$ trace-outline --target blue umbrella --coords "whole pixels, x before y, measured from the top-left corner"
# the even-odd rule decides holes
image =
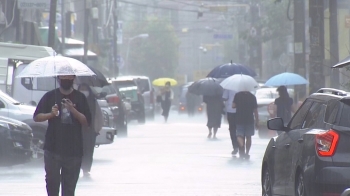
[[[283,86],[300,85],[307,84],[309,83],[306,79],[299,75],[294,73],[285,72],[274,76],[272,77],[267,81],[266,80],[265,86],[278,86],[285,85]]]
[[[226,78],[236,74],[241,74],[248,75],[253,77],[257,75],[256,74],[255,71],[251,68],[247,66],[239,64],[233,63],[228,63],[230,64],[226,64],[215,67],[207,76],[207,77],[218,78]]]

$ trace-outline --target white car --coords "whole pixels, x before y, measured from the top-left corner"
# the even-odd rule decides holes
[[[150,78],[146,76],[119,76],[121,77],[113,78],[108,78],[108,80],[112,83],[115,88],[128,87],[132,86],[137,85],[144,100],[144,106],[146,118],[149,119],[153,120],[155,116],[155,91],[152,85]]]

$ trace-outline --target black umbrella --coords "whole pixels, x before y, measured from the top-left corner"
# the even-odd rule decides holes
[[[91,66],[87,66],[97,75],[93,76],[79,76],[76,78],[76,82],[78,85],[84,83],[88,84],[89,86],[100,87],[106,86],[110,84],[109,83],[106,78],[98,69]]]
[[[209,96],[221,96],[223,93],[223,89],[220,84],[220,82],[223,80],[212,78],[205,78],[195,82],[191,85],[188,88],[188,92],[198,95]]]
[[[220,65],[214,68],[207,76],[207,77],[220,78],[226,78],[236,74],[241,74],[248,75],[253,77],[257,76],[256,75],[255,71],[251,68],[247,66],[235,63],[227,63],[229,64]]]

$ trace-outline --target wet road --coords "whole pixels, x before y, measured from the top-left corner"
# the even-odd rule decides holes
[[[156,120],[145,125],[129,125],[129,138],[116,138],[114,144],[101,146],[95,150],[95,158],[90,178],[80,177],[76,192],[77,196],[91,196],[95,195],[106,196],[122,195],[120,196],[146,195],[177,196],[181,195],[216,196],[228,195],[251,196],[261,195],[260,176],[261,161],[268,140],[258,139],[257,133],[253,138],[253,143],[250,160],[241,160],[230,155],[232,149],[227,125],[223,124],[217,135],[218,140],[210,140],[206,138],[208,133],[205,124],[205,116],[189,118],[185,115],[180,116],[173,114],[166,125],[159,116]],[[26,195],[35,196],[46,195],[43,165],[42,160],[8,168],[0,167],[0,196],[22,196]]]

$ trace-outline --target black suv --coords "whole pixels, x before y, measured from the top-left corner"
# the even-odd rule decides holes
[[[9,166],[26,163],[31,160],[33,147],[32,142],[33,135],[32,130],[28,125],[22,122],[12,119],[0,116],[0,166]]]
[[[279,131],[279,135],[271,139],[266,149],[262,164],[262,196],[280,195],[297,196],[340,196],[343,191],[350,187],[350,93],[335,89],[323,88],[306,99],[285,128],[282,118],[275,118],[268,121],[267,125],[269,129]]]

